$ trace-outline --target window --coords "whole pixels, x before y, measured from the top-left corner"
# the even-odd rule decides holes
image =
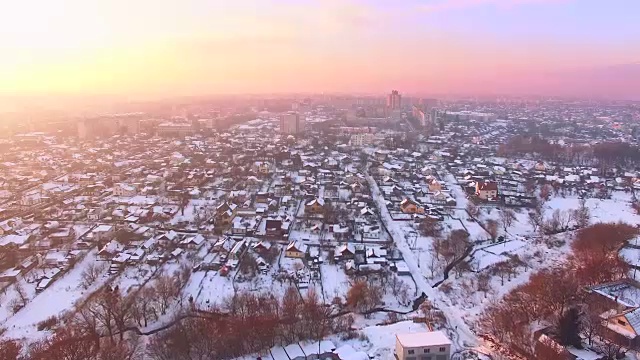
[[[424,348],[424,353],[430,353],[430,348],[426,348],[425,350]]]
[[[416,359],[415,355],[414,357],[407,357],[406,360],[416,360]]]
[[[440,347],[439,350],[439,352],[445,352],[446,351],[446,347]]]
[[[415,350],[408,350],[408,354],[411,355],[415,354]]]
[[[432,360],[432,356],[423,356],[419,359],[422,360]]]
[[[623,326],[626,326],[627,324],[626,322],[622,320],[618,320],[618,323]]]

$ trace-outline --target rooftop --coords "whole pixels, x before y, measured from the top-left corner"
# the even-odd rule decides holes
[[[423,347],[439,345],[450,345],[453,343],[449,339],[443,332],[439,331],[432,332],[424,332],[416,333],[400,334],[396,334],[396,337],[402,346],[411,348],[416,347]]]

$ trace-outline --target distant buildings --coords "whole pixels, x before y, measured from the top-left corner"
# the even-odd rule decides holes
[[[466,121],[470,120],[481,121],[493,121],[497,119],[497,115],[490,113],[485,113],[469,111],[461,111],[457,112],[446,112],[446,120],[451,121]]]
[[[193,134],[195,130],[192,123],[184,123],[166,122],[158,125],[156,129],[156,133],[161,136],[185,136]]]
[[[361,147],[364,146],[372,144],[375,138],[374,134],[370,133],[359,133],[357,134],[352,134],[350,138],[350,142],[351,146]]]
[[[419,122],[422,127],[426,127],[431,128],[435,124],[436,118],[435,113],[434,115],[435,108],[438,104],[438,99],[420,99],[412,105],[412,114],[415,119]]]
[[[387,100],[387,107],[391,110],[399,110],[401,107],[401,96],[397,90],[394,90],[388,95]]]
[[[417,105],[413,105],[412,108],[412,114],[415,119],[417,119],[421,126],[426,126],[428,118],[429,120],[430,118],[430,114],[425,112],[421,107]]]
[[[280,116],[280,127],[281,133],[286,134],[299,134],[304,132],[305,126],[304,117],[298,113],[294,112],[289,112]]]
[[[99,137],[106,137],[118,134],[127,134],[131,135],[140,133],[140,121],[147,118],[147,115],[143,113],[124,113],[122,114],[110,114],[79,120],[77,124],[78,134],[78,138],[85,139]]]
[[[425,99],[421,99],[419,100],[419,104],[425,112],[429,113],[434,108],[438,106],[439,102],[437,99],[427,98]]]

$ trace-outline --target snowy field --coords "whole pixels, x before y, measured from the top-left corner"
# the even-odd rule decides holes
[[[40,322],[52,316],[59,316],[69,309],[72,309],[76,303],[98,289],[110,279],[106,274],[106,268],[104,275],[99,277],[88,289],[84,289],[81,285],[83,272],[89,264],[95,262],[96,251],[92,251],[70,271],[59,279],[28,303],[28,305],[10,318],[2,326],[7,329],[7,336],[13,338],[23,338],[36,339],[43,336],[43,333],[36,331],[36,325]]]
[[[531,274],[541,269],[548,268],[561,264],[570,252],[570,245],[575,235],[575,230],[551,236],[561,243],[560,247],[550,248],[545,244],[539,243],[528,220],[527,210],[516,211],[516,219],[507,230],[507,243],[478,246],[472,254],[470,265],[474,271],[488,272],[491,276],[487,292],[480,291],[478,285],[478,273],[468,272],[457,278],[453,275],[438,289],[445,291],[450,305],[459,309],[468,324],[473,324],[481,313],[485,306],[496,301],[516,286],[527,282]],[[630,194],[614,193],[611,199],[587,199],[586,204],[591,213],[591,223],[623,221],[635,225],[640,224],[640,218],[630,206]],[[514,275],[501,276],[491,272],[490,268],[516,254],[519,259],[527,263],[527,267],[519,267]],[[580,199],[574,197],[560,198],[551,198],[544,206],[545,217],[550,216],[557,208],[564,211],[578,208]],[[499,210],[483,208],[480,218],[484,221],[491,218],[499,221]],[[630,249],[630,256],[638,255]],[[503,234],[502,225],[498,233]]]

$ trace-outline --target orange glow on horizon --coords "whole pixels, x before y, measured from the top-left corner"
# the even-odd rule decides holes
[[[233,7],[222,2],[207,11],[201,10],[207,2],[191,0],[185,2],[140,0],[133,2],[118,0],[89,2],[77,0],[47,1],[26,0],[4,3],[0,11],[0,94],[148,94],[152,95],[308,91],[383,91],[391,86],[409,91],[425,90],[443,92],[468,90],[481,91],[491,86],[504,87],[510,83],[534,82],[543,74],[568,69],[623,62],[640,55],[640,50],[613,46],[603,53],[587,45],[538,42],[520,46],[480,33],[473,38],[426,25],[416,27],[421,31],[392,33],[381,23],[394,20],[383,13],[351,2],[319,1],[304,5],[289,2],[267,16],[249,6],[259,2],[246,0],[247,7]]]

